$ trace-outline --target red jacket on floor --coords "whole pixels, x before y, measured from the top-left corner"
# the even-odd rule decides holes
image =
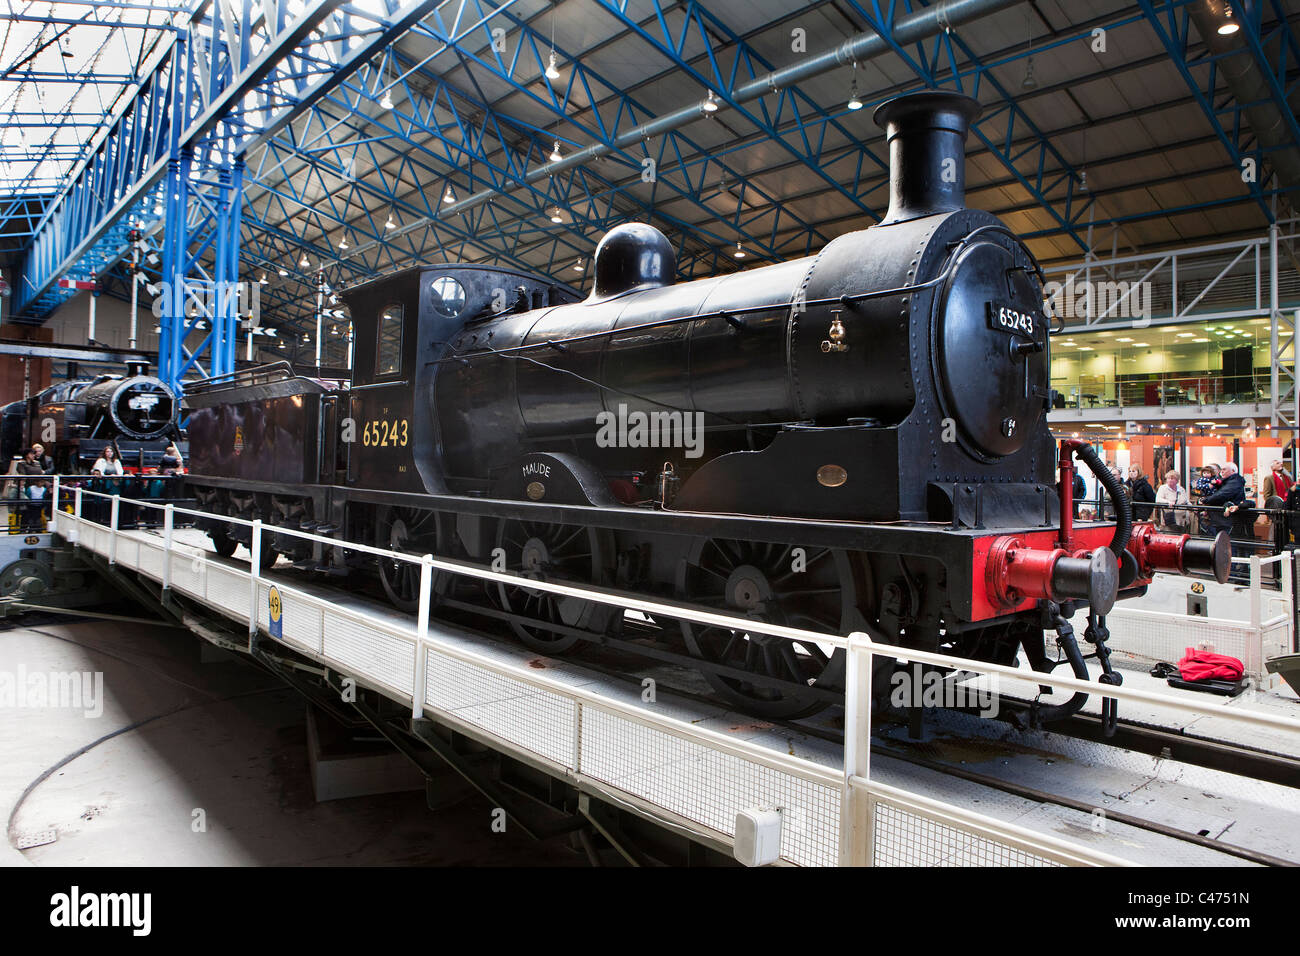
[[[1177,663],[1181,677],[1188,681],[1199,681],[1213,679],[1222,679],[1232,681],[1240,680],[1244,672],[1244,666],[1240,660],[1229,656],[1196,650],[1195,648],[1186,648],[1184,658]]]

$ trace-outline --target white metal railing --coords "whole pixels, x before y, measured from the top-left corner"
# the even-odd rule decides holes
[[[531,578],[432,556],[407,554],[278,527],[274,533],[420,566],[420,601],[415,627],[340,607],[291,583],[266,579],[258,562],[264,524],[144,501],[131,504],[164,511],[161,543],[119,528],[120,496],[76,489],[72,514],[57,519],[66,538],[248,624],[250,650],[271,631],[270,596],[273,587],[281,598],[280,641],[338,671],[411,703],[413,718],[435,711],[440,719],[551,766],[583,785],[725,841],[732,839],[736,812],[765,805],[783,810],[782,860],[802,864],[890,865],[1026,864],[1031,865],[1126,865],[1119,857],[875,781],[870,774],[871,674],[875,654],[1048,686],[1059,692],[1100,693],[1097,683],[877,643],[861,632],[846,636],[808,631],[680,605]],[[661,712],[592,692],[574,682],[463,647],[429,629],[434,570],[587,600],[661,617],[682,619],[844,649],[847,656],[844,761],[842,771],[722,734]],[[1300,721],[1244,707],[1222,698],[1107,687],[1104,695],[1125,702],[1160,706],[1300,735]],[[251,527],[251,565],[248,572],[183,549],[174,538],[177,514]],[[108,527],[82,517],[87,495],[110,501]],[[288,628],[290,612],[309,621]]]

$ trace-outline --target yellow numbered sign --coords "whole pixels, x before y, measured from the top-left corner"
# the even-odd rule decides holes
[[[269,629],[271,637],[282,640],[283,630],[283,608],[281,596],[277,587],[273,586],[269,589],[268,599]]]

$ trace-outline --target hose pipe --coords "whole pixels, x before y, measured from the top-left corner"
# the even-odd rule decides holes
[[[1116,513],[1116,528],[1109,548],[1117,559],[1121,559],[1132,534],[1133,522],[1131,502],[1124,486],[1110,471],[1089,443],[1071,439],[1066,442],[1067,447],[1085,463],[1107,492]]]
[[[1058,614],[1054,619],[1059,645],[1065,653],[1074,676],[1082,680],[1089,680],[1090,676],[1082,653],[1075,638],[1073,627],[1066,618]],[[1031,710],[1030,723],[1035,728],[1039,728],[1045,723],[1053,722],[1073,715],[1079,712],[1087,701],[1089,695],[1082,692],[1075,692],[1070,699],[1061,704],[1034,706]]]

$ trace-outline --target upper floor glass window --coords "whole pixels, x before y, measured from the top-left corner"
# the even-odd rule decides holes
[[[381,376],[400,373],[401,363],[403,333],[403,307],[398,304],[390,304],[382,309],[379,316],[376,370],[376,375]]]

